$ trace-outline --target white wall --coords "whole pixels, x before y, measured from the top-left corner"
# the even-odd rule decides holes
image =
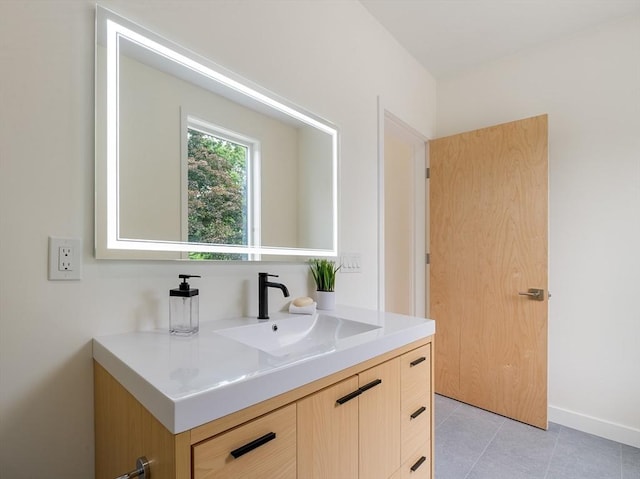
[[[640,303],[637,298],[640,284],[640,97],[640,17],[636,16],[537,48],[438,83],[438,137],[544,113],[549,113],[550,135],[550,291],[554,294],[549,304],[549,389],[550,420],[622,441],[640,447]]]
[[[193,284],[201,289],[201,320],[255,313],[256,280],[259,269],[279,273],[294,297],[310,293],[310,278],[304,265],[187,265],[177,262],[96,261],[93,257],[93,121],[94,3],[89,0],[67,1],[3,0],[0,4],[0,290],[0,475],[4,478],[87,478],[93,475],[93,428],[91,338],[97,335],[168,326],[168,290],[177,284],[177,273],[192,273],[204,276]],[[432,137],[435,121],[435,90],[433,78],[405,53],[356,1],[250,1],[244,2],[119,0],[104,3],[120,13],[196,51],[333,122],[341,128],[340,248],[362,254],[362,274],[341,274],[337,282],[339,302],[375,308],[377,300],[377,95],[382,96],[388,109],[427,137]],[[51,235],[84,238],[84,276],[81,282],[47,282],[47,237]],[[286,304],[275,292],[269,304],[275,309]]]

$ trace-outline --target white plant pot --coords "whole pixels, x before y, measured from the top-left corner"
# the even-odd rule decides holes
[[[335,310],[335,291],[316,291],[316,295],[317,309],[322,310]]]

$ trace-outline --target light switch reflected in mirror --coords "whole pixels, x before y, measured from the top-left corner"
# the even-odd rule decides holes
[[[311,256],[335,256],[337,252],[337,177],[338,131],[333,125],[296,107],[224,69],[134,24],[106,9],[97,7],[96,71],[96,254],[98,258],[209,259],[256,260],[271,255],[302,257]]]

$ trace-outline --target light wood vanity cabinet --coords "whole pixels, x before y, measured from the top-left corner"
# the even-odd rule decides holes
[[[281,395],[193,429],[174,435],[165,428],[109,374],[96,362],[94,366],[95,381],[96,479],[112,479],[132,469],[138,456],[145,456],[151,461],[151,479],[242,479],[257,478],[284,479],[431,479],[433,473],[432,454],[432,383],[431,336],[364,362]]]

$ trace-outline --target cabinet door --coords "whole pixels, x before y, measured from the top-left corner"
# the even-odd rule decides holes
[[[402,479],[402,468],[401,468],[397,470],[389,479]]]
[[[432,412],[431,393],[431,352],[430,345],[426,345],[406,353],[401,358],[401,403],[402,461],[403,465],[422,446],[429,443],[431,438],[431,416]]]
[[[358,392],[358,379],[354,376],[302,399],[297,403],[298,425],[297,443],[298,447],[298,477],[302,479],[352,479],[358,477],[358,396],[353,394]]]
[[[194,479],[260,479],[264,478],[296,479],[296,404],[291,404],[201,443],[193,447],[193,463]]]
[[[364,479],[388,479],[400,465],[400,358],[395,358],[359,374],[359,387],[362,392],[359,399],[360,405],[359,432],[360,443],[359,450],[359,478]]]

